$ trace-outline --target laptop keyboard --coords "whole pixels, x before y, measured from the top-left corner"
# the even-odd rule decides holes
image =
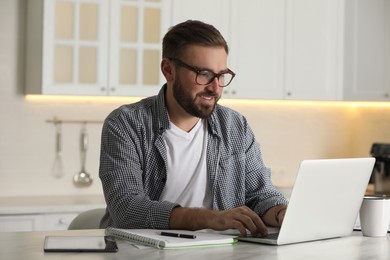
[[[274,240],[277,240],[279,233],[271,233],[265,236],[260,237],[262,238]]]

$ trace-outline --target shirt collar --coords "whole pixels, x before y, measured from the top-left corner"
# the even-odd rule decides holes
[[[166,84],[164,84],[160,90],[157,96],[155,107],[155,110],[157,115],[158,116],[154,117],[155,123],[155,131],[159,132],[159,134],[161,134],[166,131],[165,130],[170,128],[169,116],[168,113],[165,102]]]

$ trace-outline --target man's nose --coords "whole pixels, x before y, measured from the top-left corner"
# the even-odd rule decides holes
[[[206,86],[206,87],[208,90],[216,92],[220,87],[219,86],[219,81],[218,77],[214,77],[213,81],[209,82],[211,83]]]

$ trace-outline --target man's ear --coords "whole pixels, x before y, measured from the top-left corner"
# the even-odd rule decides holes
[[[166,58],[164,58],[161,62],[161,70],[163,74],[166,79],[167,82],[170,82],[174,80],[174,73],[175,75],[174,65]]]

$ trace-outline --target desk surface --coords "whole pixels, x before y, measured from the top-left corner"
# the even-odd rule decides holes
[[[45,235],[103,235],[103,230],[74,230],[70,231],[48,231],[0,233],[0,259],[14,260],[27,259],[31,260],[44,259],[63,259],[65,255],[67,260],[76,259],[80,260],[87,259],[170,259],[190,260],[193,259],[199,260],[210,259],[216,260],[237,259],[287,259],[292,260],[297,259],[301,260],[306,259],[384,259],[390,259],[390,233],[387,237],[377,238],[373,238],[363,237],[361,232],[355,232],[350,236],[341,238],[297,244],[280,246],[272,246],[240,242],[236,245],[232,246],[187,249],[171,250],[161,250],[152,248],[138,249],[128,243],[121,241],[118,242],[119,251],[116,253],[43,253],[43,243]]]

